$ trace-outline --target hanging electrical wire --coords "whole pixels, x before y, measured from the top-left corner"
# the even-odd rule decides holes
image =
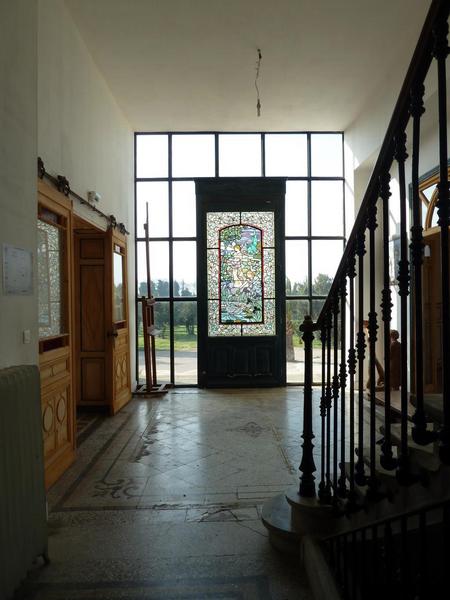
[[[257,52],[258,56],[256,65],[256,69],[255,86],[257,94],[257,102],[256,106],[257,112],[257,116],[260,117],[261,113],[261,109],[260,92],[258,84],[258,79],[259,79],[262,56],[261,51],[258,47]]]

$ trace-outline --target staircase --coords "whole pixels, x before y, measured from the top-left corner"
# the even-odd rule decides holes
[[[439,586],[447,582],[445,571],[450,564],[450,386],[449,167],[447,137],[447,73],[449,0],[433,0],[352,231],[325,304],[316,322],[307,316],[300,328],[305,350],[304,414],[300,486],[268,501],[263,508],[262,518],[274,546],[283,551],[301,552],[317,597],[359,600],[377,598],[431,599],[438,596]],[[437,71],[437,153],[440,162],[436,173],[439,246],[439,281],[425,281],[437,291],[436,313],[441,342],[439,371],[441,378],[436,389],[428,394],[427,347],[424,290],[424,232],[424,205],[420,192],[421,119],[425,111],[425,82],[430,69]],[[400,318],[400,389],[390,389],[396,375],[391,364],[392,288],[390,265],[391,176],[398,180],[400,212],[400,254],[395,258]],[[314,337],[320,336],[322,351],[322,383],[320,391],[312,391],[312,345]],[[376,355],[383,359],[385,376],[382,390],[376,380]],[[320,411],[320,431],[313,431],[313,414]],[[319,441],[313,454],[315,438]]]

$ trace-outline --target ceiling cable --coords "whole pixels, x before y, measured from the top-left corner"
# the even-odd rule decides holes
[[[256,69],[255,86],[257,94],[257,102],[256,106],[257,112],[257,116],[260,117],[261,113],[260,90],[259,92],[258,82],[260,71],[262,56],[261,51],[258,47],[257,51],[258,55],[256,66]]]

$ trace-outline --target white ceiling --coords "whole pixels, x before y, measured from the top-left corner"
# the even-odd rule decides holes
[[[425,0],[66,0],[67,5],[95,61],[118,103],[134,130],[345,130],[361,112],[372,94],[384,84],[394,68],[400,65],[403,77],[422,27],[430,1]],[[256,115],[255,70],[258,46],[262,52],[260,79],[262,113],[259,119]]]

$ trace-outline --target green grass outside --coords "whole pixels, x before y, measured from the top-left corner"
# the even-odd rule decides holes
[[[188,334],[184,325],[177,325],[174,329],[174,347],[175,351],[186,350],[196,350],[197,346],[197,342],[196,327],[195,330],[195,335]],[[170,350],[169,328],[166,328],[165,336],[164,338],[160,337],[161,333],[155,338],[155,350]],[[138,349],[144,349],[144,340],[142,332],[138,337]]]
[[[184,325],[175,326],[175,338],[174,347],[175,351],[188,350],[196,350],[197,346],[197,335],[187,334],[186,329]],[[155,350],[169,350],[170,348],[169,330],[167,328],[164,339],[159,336],[155,338]],[[295,348],[303,347],[303,342],[300,342],[298,336],[294,336],[293,344]],[[142,333],[138,338],[138,349],[144,349],[144,341]],[[321,348],[321,344],[320,340],[313,339],[313,348]]]

